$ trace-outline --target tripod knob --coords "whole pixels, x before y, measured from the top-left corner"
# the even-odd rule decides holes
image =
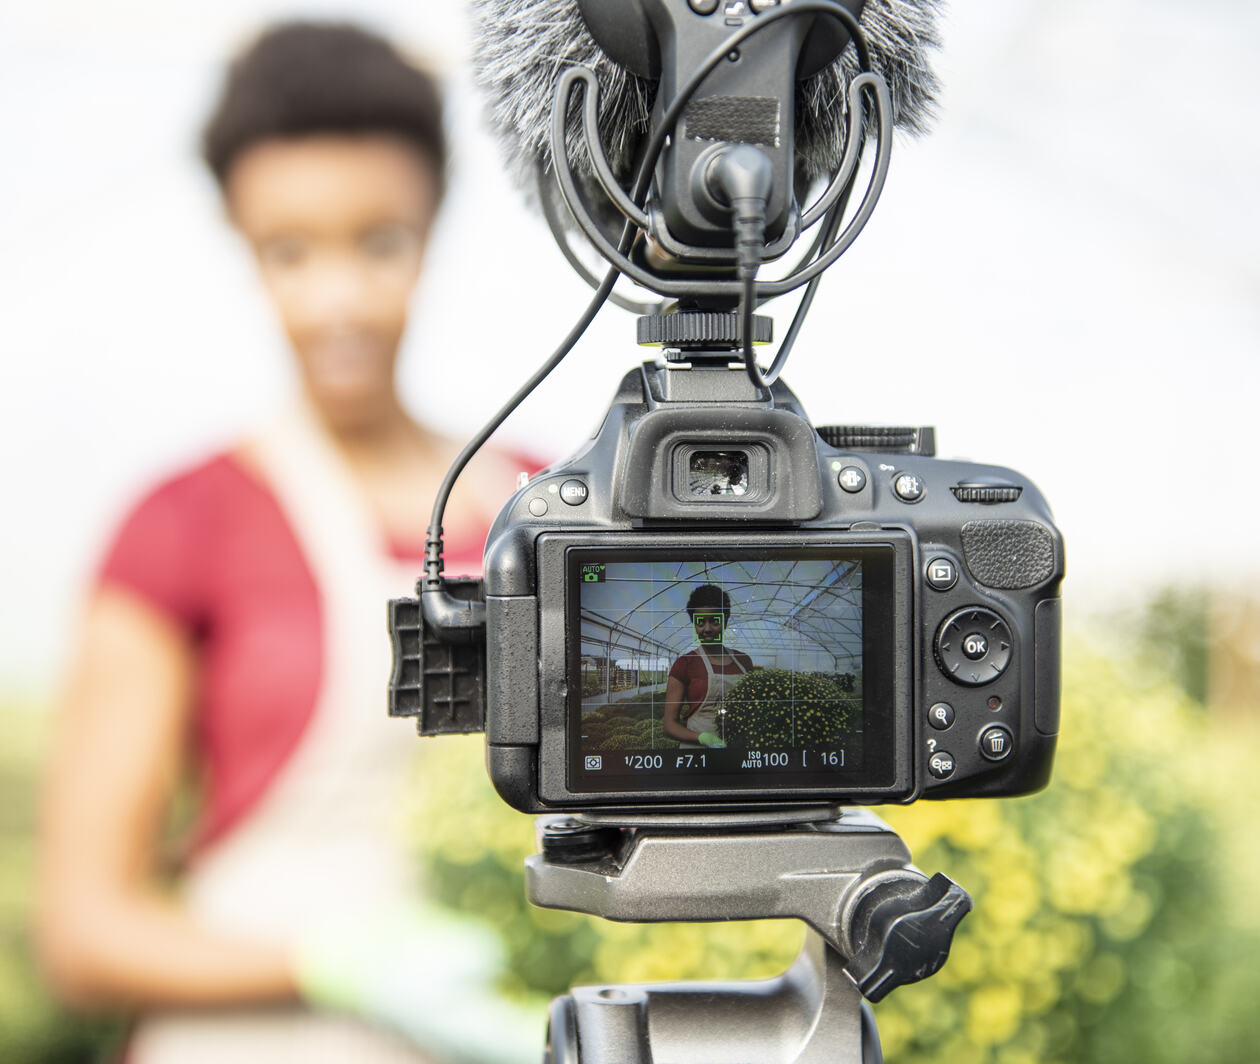
[[[859,898],[850,919],[848,936],[855,949],[845,969],[866,998],[876,1003],[898,986],[925,979],[939,970],[947,958],[955,928],[972,907],[972,900],[964,889],[939,872],[929,880],[908,871],[901,877],[878,880]]]

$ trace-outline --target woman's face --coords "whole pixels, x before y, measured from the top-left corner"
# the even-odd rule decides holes
[[[253,250],[265,286],[295,352],[306,392],[332,426],[352,428],[378,417],[394,400],[394,367],[406,321],[410,294],[419,276],[428,233],[436,208],[435,178],[430,164],[416,149],[389,135],[324,135],[264,141],[245,150],[231,166],[225,187],[230,216]]]
[[[702,645],[720,645],[723,641],[723,636],[725,624],[725,615],[721,612],[696,612],[692,618],[698,642]]]

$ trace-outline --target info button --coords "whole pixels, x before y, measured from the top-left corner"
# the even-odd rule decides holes
[[[928,767],[931,775],[937,779],[948,779],[955,771],[956,763],[953,755],[945,751],[933,751],[929,758]]]

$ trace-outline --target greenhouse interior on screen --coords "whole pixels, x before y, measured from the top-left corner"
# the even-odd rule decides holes
[[[580,668],[583,748],[593,750],[675,747],[679,744],[662,727],[670,672],[686,654],[706,654],[728,681],[718,711],[724,738],[731,745],[793,748],[860,734],[862,687],[862,565],[853,559],[779,558],[724,560],[635,560],[610,562],[581,585]],[[721,635],[702,635],[692,616],[722,615]],[[708,586],[706,605],[687,612],[695,590]],[[729,613],[717,605],[721,591],[729,598]]]

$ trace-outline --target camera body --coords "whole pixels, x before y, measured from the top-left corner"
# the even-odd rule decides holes
[[[936,459],[929,429],[895,440],[875,430],[815,430],[786,385],[757,390],[740,369],[646,364],[626,375],[596,434],[576,455],[536,475],[509,500],[489,534],[482,585],[468,581],[462,594],[485,599],[485,646],[446,648],[426,630],[428,662],[419,646],[419,611],[399,601],[391,613],[396,652],[391,712],[422,716],[421,731],[474,730],[477,701],[484,699],[488,770],[499,795],[520,811],[727,811],[1029,793],[1048,783],[1058,729],[1062,542],[1043,497],[1024,476],[999,467]],[[462,679],[433,658],[454,649],[463,656]],[[442,726],[435,715],[463,703],[463,726]]]

